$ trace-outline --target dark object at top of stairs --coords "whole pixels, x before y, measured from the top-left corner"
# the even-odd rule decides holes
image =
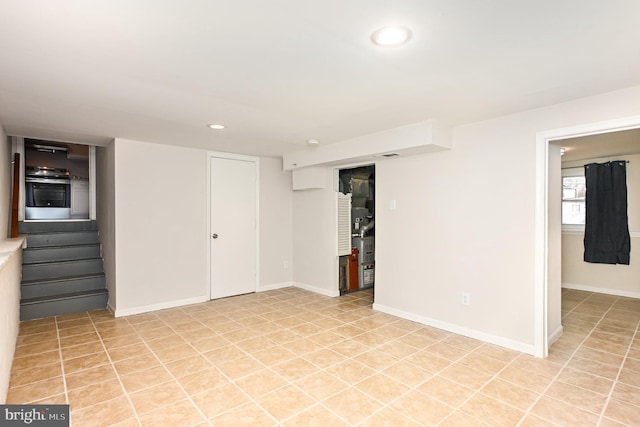
[[[78,220],[74,221],[33,221],[21,222],[19,225],[19,230],[20,234],[40,233],[61,232],[90,231],[97,231],[97,225],[95,220]]]

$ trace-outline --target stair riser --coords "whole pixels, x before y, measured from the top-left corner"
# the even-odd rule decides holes
[[[61,281],[24,284],[21,287],[21,298],[24,299],[58,295],[76,292],[92,290],[104,289],[106,285],[105,276],[101,276],[99,277],[91,277],[74,279]]]
[[[76,260],[90,258],[100,258],[100,245],[94,245],[92,246],[84,246],[37,249],[28,249],[23,252],[23,263],[26,264],[41,262],[52,262],[59,261]]]
[[[19,233],[22,234],[36,233],[59,232],[90,231],[94,231],[97,230],[96,221],[63,221],[41,222],[37,221],[35,222],[23,222],[19,223]]]
[[[103,273],[102,259],[91,259],[78,261],[55,263],[33,264],[27,264],[23,265],[22,274],[22,280],[25,281],[51,279],[61,278],[69,276],[75,276],[99,274]]]
[[[53,233],[35,234],[27,235],[27,247],[31,248],[51,246],[80,245],[85,244],[95,244],[99,243],[98,231],[83,231],[81,232]]]
[[[35,303],[21,305],[20,316],[20,321],[28,320],[65,314],[76,313],[106,308],[108,297],[107,292],[100,294],[58,300],[46,301]]]

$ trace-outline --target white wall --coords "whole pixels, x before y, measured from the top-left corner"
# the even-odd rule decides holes
[[[293,198],[291,188],[291,172],[282,171],[282,160],[273,158],[260,158],[260,216],[259,220],[260,240],[259,286],[261,290],[292,285],[293,275]]]
[[[566,162],[563,167],[582,166],[587,163],[600,162],[600,163],[612,160],[629,160],[627,167],[628,210],[629,228],[632,236],[631,243],[631,258],[630,265],[614,265],[587,263],[583,261],[584,247],[583,240],[585,232],[567,232],[562,234],[562,282],[564,287],[640,298],[640,172],[640,155],[627,155],[593,159],[580,162]]]
[[[117,308],[116,303],[117,298],[115,254],[115,177],[114,148],[116,144],[112,141],[108,146],[96,148],[96,207],[97,213],[96,218],[100,236],[101,245],[106,284],[109,294],[109,306],[114,313]]]
[[[16,241],[6,239],[10,230],[9,223],[11,208],[10,200],[11,196],[12,169],[10,152],[11,148],[4,129],[0,123],[0,404],[5,403],[8,389],[11,369],[19,327],[20,290],[22,256],[20,246],[22,240]]]
[[[549,147],[549,167],[548,180],[550,184],[548,190],[548,232],[549,234],[547,243],[549,258],[554,259],[560,259],[562,255],[561,225],[562,221],[561,215],[562,209],[561,161],[560,146],[550,144]],[[561,309],[562,302],[561,287],[561,280],[562,272],[560,263],[550,263],[547,273],[548,289],[547,301],[548,301],[547,332],[548,342],[551,344],[561,336],[563,330],[561,320],[562,316]]]
[[[374,308],[530,353],[534,350],[534,286],[536,133],[640,114],[640,87],[627,89],[454,128],[454,150],[376,162],[376,287]],[[324,190],[297,191],[294,197],[294,252],[301,262],[296,262],[295,281],[315,280],[324,284],[330,279],[327,269],[332,268],[334,233],[322,215],[331,215],[329,198]],[[310,239],[304,239],[301,234],[307,220],[315,220]],[[460,302],[460,292],[471,293],[471,305],[463,306]],[[549,269],[559,269],[560,257],[550,260]],[[389,200],[397,200],[397,210],[389,210]],[[549,306],[557,310],[555,302]]]
[[[104,261],[114,270],[116,291],[114,304],[117,316],[204,301],[209,298],[208,245],[207,191],[208,153],[204,150],[119,139],[115,139],[112,151],[110,145],[103,154],[107,170],[112,167],[115,180],[112,206],[114,210],[113,234],[114,262]],[[262,158],[260,162],[260,241],[259,284],[261,290],[292,285],[292,210],[291,173],[282,171],[281,160]],[[111,215],[103,206],[98,215]],[[110,149],[113,153],[113,166],[110,165]],[[286,260],[290,268],[283,268]]]
[[[208,293],[207,251],[208,237],[207,230],[206,183],[207,171],[206,152],[195,149],[117,139],[114,143],[115,217],[116,315],[146,311],[205,300]]]
[[[11,151],[11,145],[2,125],[0,123],[0,211],[0,240],[9,237],[10,232],[11,208],[11,200],[13,173],[13,165],[10,163],[14,160]]]
[[[293,193],[293,232],[294,280],[297,286],[330,296],[339,296],[337,272],[335,208],[334,171],[331,167],[318,168],[324,172],[324,188],[318,189],[298,190]]]

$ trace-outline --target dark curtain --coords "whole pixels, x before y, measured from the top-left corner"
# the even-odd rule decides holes
[[[586,218],[584,244],[584,261],[594,263],[617,264],[629,264],[630,258],[630,237],[628,227],[627,204],[626,161],[615,161],[600,164],[594,163],[585,165],[586,191]]]

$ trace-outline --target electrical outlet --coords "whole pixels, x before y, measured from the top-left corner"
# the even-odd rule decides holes
[[[284,260],[283,263],[283,267],[284,269],[288,269],[289,268],[289,264],[288,260]]]
[[[471,300],[471,294],[469,293],[463,293],[465,292],[461,293],[461,304],[464,305],[469,306],[471,303],[470,298]]]

